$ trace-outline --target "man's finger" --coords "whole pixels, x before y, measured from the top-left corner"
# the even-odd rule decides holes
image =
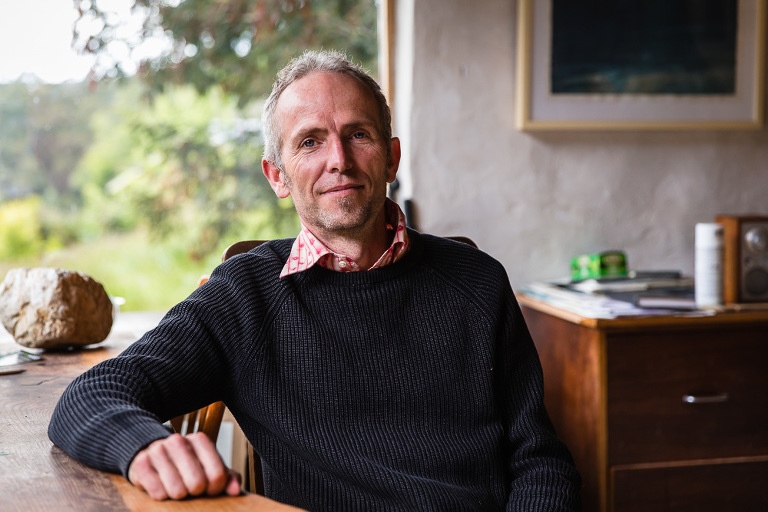
[[[147,449],[150,460],[164,487],[168,497],[178,500],[187,497],[189,491],[180,470],[183,467],[188,474],[190,465],[194,467],[195,463],[194,458],[189,454],[193,452],[182,436],[175,434],[169,437],[151,444]],[[198,465],[198,473],[200,470]]]
[[[233,496],[238,496],[241,492],[241,475],[237,472],[230,469],[229,472],[229,480],[226,485],[224,492],[228,495]]]
[[[164,446],[169,460],[179,477],[184,489],[184,498],[187,495],[197,496],[205,493],[209,486],[208,479],[191,440],[189,436],[183,437],[178,434],[168,437]],[[176,499],[174,495],[170,495]]]
[[[203,433],[197,433],[186,437],[194,451],[197,459],[201,465],[204,472],[207,483],[206,494],[211,496],[220,494],[227,488],[230,481],[230,471],[223,462],[217,451],[214,443]]]
[[[129,468],[128,478],[133,485],[142,490],[155,500],[165,500],[168,496],[164,486],[159,476],[150,461],[149,455],[143,450],[136,455]]]

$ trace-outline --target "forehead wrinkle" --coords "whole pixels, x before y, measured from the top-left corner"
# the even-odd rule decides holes
[[[297,138],[303,138],[310,134],[328,131],[324,126],[328,126],[328,123],[333,121],[326,119],[329,115],[325,108],[320,108],[317,104],[316,98],[312,97],[308,100],[305,98],[298,98],[294,95],[293,97],[289,97],[287,104],[279,105],[280,115],[281,120],[288,118],[295,120],[289,128],[290,132],[286,134],[286,140],[293,140]]]
[[[286,116],[293,118],[296,122],[291,132],[285,140],[292,140],[300,135],[305,136],[312,133],[327,132],[327,127],[333,127],[340,131],[356,126],[372,127],[377,134],[380,132],[379,110],[375,108],[375,99],[362,83],[350,76],[316,72],[310,74],[289,85],[278,100],[276,111],[283,127]],[[351,112],[357,119],[344,121],[343,125],[337,126],[337,115]],[[369,107],[374,107],[370,120],[361,110],[361,101]],[[333,83],[336,79],[353,86],[340,88]],[[328,77],[318,78],[317,74],[326,74]]]

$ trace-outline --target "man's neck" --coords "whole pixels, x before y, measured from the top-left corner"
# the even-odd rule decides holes
[[[387,221],[384,207],[382,208],[380,214],[367,225],[357,229],[340,232],[313,232],[316,238],[334,253],[348,257],[362,269],[367,270],[374,265],[391,244],[394,233],[387,229]]]

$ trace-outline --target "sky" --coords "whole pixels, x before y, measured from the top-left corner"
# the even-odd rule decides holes
[[[45,82],[58,83],[69,80],[81,81],[86,78],[93,62],[93,56],[80,56],[71,46],[73,24],[77,14],[73,6],[72,0],[0,0],[0,82],[14,81],[23,73],[33,73]]]
[[[24,73],[32,73],[44,82],[59,83],[66,81],[81,81],[86,78],[95,60],[92,55],[82,55],[72,48],[72,34],[74,23],[78,16],[72,0],[0,0],[0,83],[15,81]],[[132,15],[130,10],[133,0],[93,0],[114,20],[119,22],[118,34],[126,40],[135,42],[140,30],[142,18],[137,15]],[[161,54],[167,47],[166,42],[161,39],[147,39],[130,52],[125,44],[115,43],[110,46],[110,56],[114,57],[127,74],[135,73],[139,59]],[[80,27],[95,27],[86,22]]]

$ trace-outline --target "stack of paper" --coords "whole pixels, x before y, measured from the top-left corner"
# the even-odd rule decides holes
[[[653,275],[629,279],[593,280],[574,282],[567,280],[560,282],[535,282],[523,287],[519,291],[533,298],[540,300],[558,308],[591,318],[613,318],[625,316],[638,316],[680,313],[680,310],[695,310],[693,299],[693,281],[689,278]],[[639,300],[640,296],[655,297],[654,301]]]

